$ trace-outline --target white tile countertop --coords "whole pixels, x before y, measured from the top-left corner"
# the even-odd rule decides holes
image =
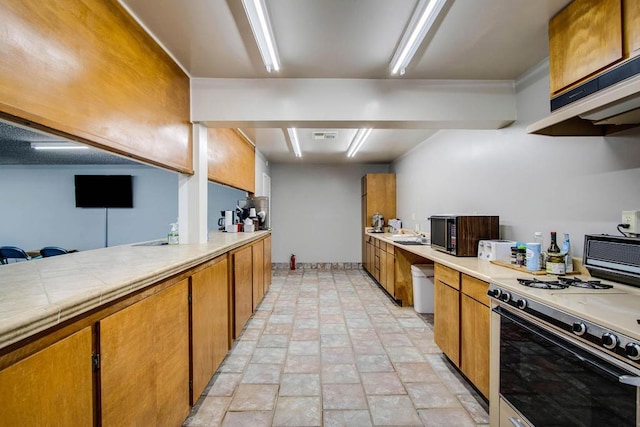
[[[211,232],[207,243],[157,246],[125,245],[73,253],[0,266],[0,349],[116,299],[194,267],[238,247],[267,236],[271,231],[260,231],[252,233],[233,233]]]
[[[496,265],[473,257],[456,257],[433,249],[429,246],[409,245],[394,242],[391,233],[366,233],[371,236],[382,240],[404,250],[449,267],[484,281],[503,287],[507,290],[538,301],[600,325],[625,334],[634,339],[640,339],[640,288],[605,280],[601,282],[613,285],[613,289],[601,290],[586,290],[578,288],[572,288],[554,291],[550,290],[529,288],[519,284],[515,278],[533,278],[531,274]],[[590,278],[587,271],[583,270],[580,275],[571,275],[586,280]],[[541,280],[553,280],[558,276],[543,275],[535,277]]]

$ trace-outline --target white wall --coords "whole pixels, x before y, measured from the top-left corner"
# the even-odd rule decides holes
[[[103,247],[105,240],[105,210],[101,208],[89,209],[75,207],[75,197],[74,174],[133,174],[134,209],[109,209],[109,246],[150,240],[167,237],[170,222],[175,222],[178,214],[177,204],[178,174],[149,166],[98,166],[94,165],[66,166],[51,166],[0,166],[0,177],[3,187],[0,193],[0,245],[13,245],[28,250],[36,250],[49,245],[85,250]]]
[[[621,221],[621,210],[640,209],[640,137],[636,131],[623,136],[599,137],[550,137],[525,134],[527,125],[549,114],[548,66],[543,65],[532,70],[517,82],[518,121],[506,129],[477,131],[454,130],[438,132],[411,152],[392,164],[390,169],[397,174],[397,211],[406,226],[412,228],[415,222],[410,219],[414,213],[424,230],[429,224],[424,218],[437,213],[482,213],[499,215],[503,239],[530,240],[535,231],[543,231],[548,242],[548,232],[571,233],[573,253],[581,257],[584,235],[594,233],[618,234],[615,226]]]
[[[263,186],[263,173],[271,177],[271,167],[268,161],[264,157],[260,151],[256,149],[255,164],[255,196],[266,196]]]
[[[295,254],[298,262],[361,262],[361,177],[367,173],[381,173],[388,172],[388,165],[364,165],[358,164],[328,165],[299,163],[300,164],[272,164],[272,262],[288,262],[291,254]]]

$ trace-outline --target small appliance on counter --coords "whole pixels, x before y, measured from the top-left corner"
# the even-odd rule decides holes
[[[627,284],[633,286],[640,287],[640,238],[604,235],[585,235],[585,239],[583,255],[583,264],[588,270],[591,276],[615,281]]]
[[[499,239],[499,216],[469,215],[447,215],[434,215],[429,217],[431,229],[431,246],[435,249],[460,257],[470,256],[475,257],[478,251],[478,244],[480,240],[492,240]]]
[[[402,221],[399,219],[388,219],[388,224],[390,228],[390,233],[394,234],[400,232],[402,227]]]
[[[480,240],[478,244],[478,253],[477,255],[478,259],[488,261],[502,261],[508,263],[511,255],[511,247],[515,245],[516,241],[506,240]]]
[[[379,213],[375,213],[372,217],[372,225],[373,229],[372,233],[382,233],[385,231],[383,230],[384,224],[384,217],[383,215]]]
[[[269,199],[265,196],[254,196],[238,201],[238,215],[242,223],[246,218],[257,219],[257,226],[254,230],[266,230],[270,229],[269,206]]]

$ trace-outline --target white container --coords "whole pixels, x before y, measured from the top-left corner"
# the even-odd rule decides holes
[[[480,240],[478,244],[478,254],[477,256],[479,260],[490,261],[500,261],[509,263],[509,260],[511,252],[511,247],[515,245],[516,241],[506,240]]]
[[[254,223],[248,224],[245,223],[243,227],[243,230],[245,233],[250,232],[254,232]]]
[[[433,280],[434,276],[434,269],[433,265],[427,264],[417,264],[411,266],[413,288],[414,310],[418,313],[434,313],[434,284]]]

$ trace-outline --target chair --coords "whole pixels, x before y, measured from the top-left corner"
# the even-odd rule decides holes
[[[27,255],[25,251],[17,247],[11,246],[4,246],[0,248],[0,264],[8,264],[10,259],[14,259],[15,261],[23,259],[24,260],[30,260],[31,258]]]
[[[66,249],[58,247],[52,246],[48,246],[41,249],[40,253],[43,258],[46,257],[50,257],[65,254],[69,252]]]

